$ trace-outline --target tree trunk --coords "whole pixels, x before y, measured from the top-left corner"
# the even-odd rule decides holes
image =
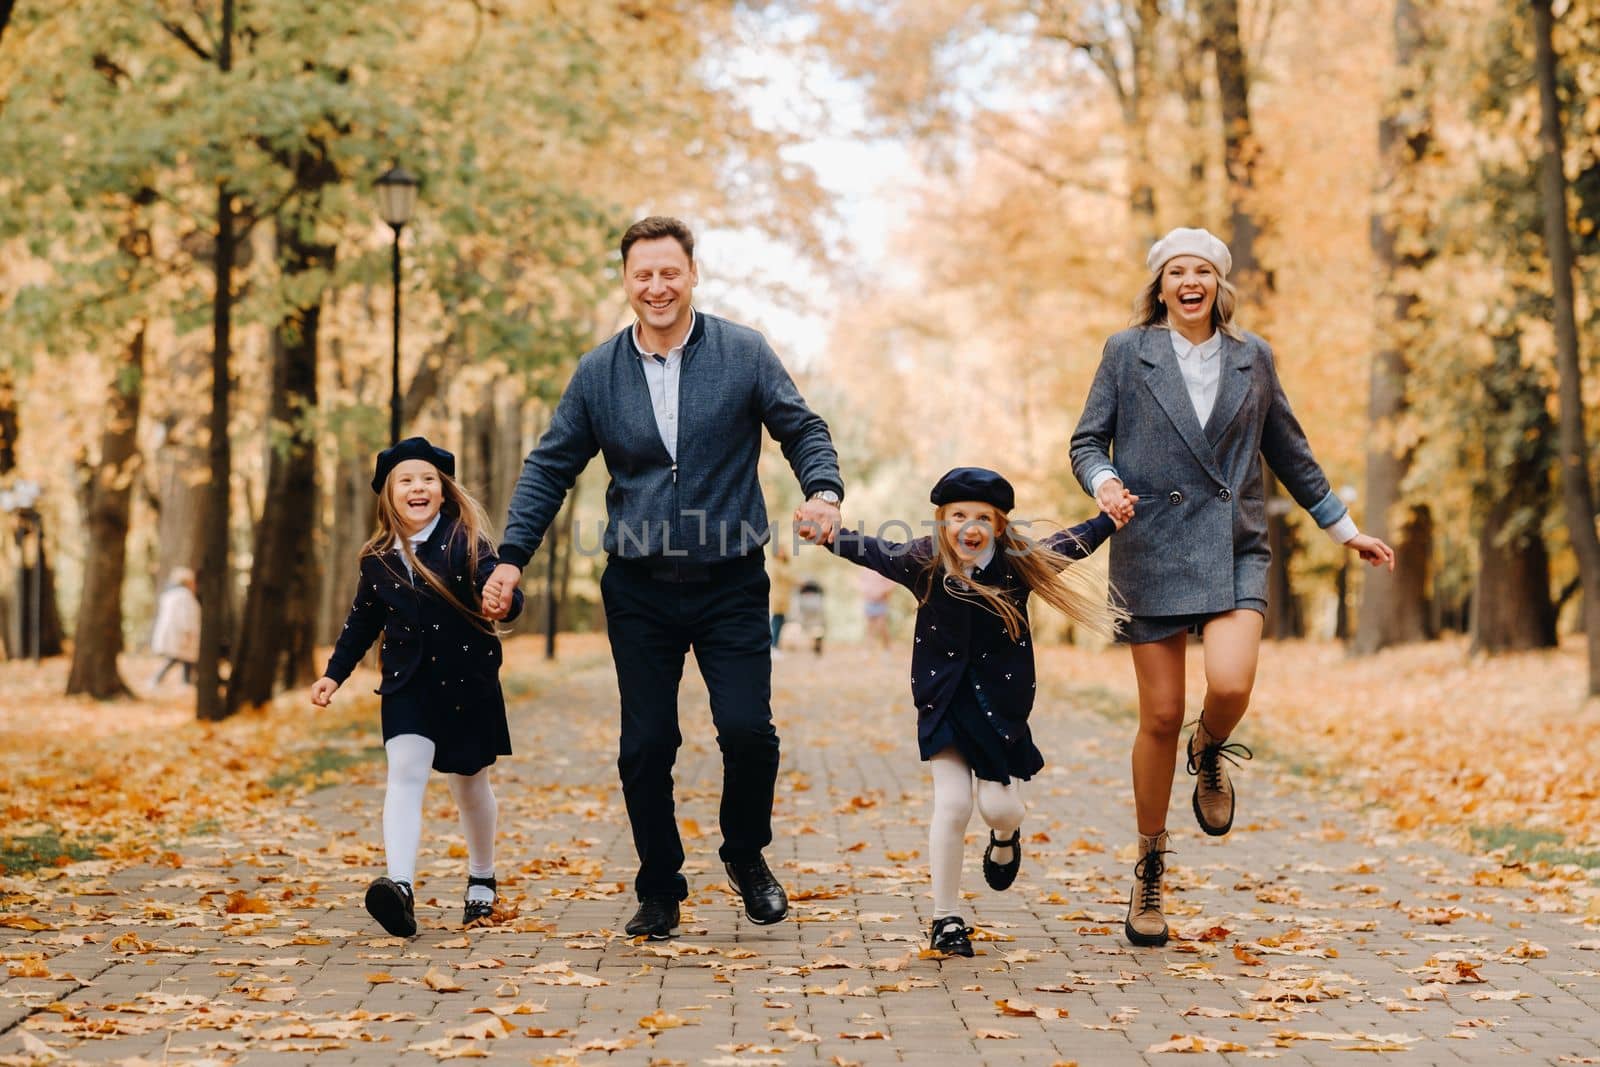
[[[321,604],[317,629],[318,645],[328,646],[336,640],[350,609],[357,586],[360,549],[375,528],[376,495],[371,490],[372,463],[367,457],[340,457],[337,462],[330,501],[331,513],[322,525],[323,539],[319,553],[323,561]]]
[[[1176,75],[1186,115],[1185,148],[1188,159],[1185,184],[1185,216],[1195,225],[1204,225],[1209,217],[1208,168],[1210,138],[1208,134],[1208,110],[1202,81],[1204,54],[1197,41],[1185,41],[1180,50]]]
[[[276,442],[271,454],[264,504],[255,533],[251,576],[242,622],[239,646],[226,697],[229,713],[269,702],[279,681],[288,686],[311,682],[318,674],[314,663],[318,561],[311,535],[318,529],[319,503],[315,441],[308,417],[317,407],[317,356],[321,290],[306,306],[292,310],[273,332],[272,349],[274,359],[270,435]],[[301,219],[292,216],[279,221],[277,241],[280,266],[287,279],[333,269],[334,248],[309,242]],[[326,182],[324,162],[302,159],[296,171],[302,188],[313,192]]]
[[[1489,654],[1555,646],[1557,613],[1551,596],[1549,562],[1541,524],[1553,505],[1549,474],[1554,458],[1551,442],[1555,431],[1546,407],[1546,391],[1536,375],[1522,365],[1520,335],[1514,332],[1495,337],[1496,363],[1485,379],[1490,427],[1475,510],[1479,512],[1478,561],[1471,604],[1471,649]]]
[[[63,652],[63,629],[53,575],[44,541],[43,515],[31,508],[25,522],[22,514],[13,515],[10,530],[0,532],[0,564],[4,564],[4,574],[0,576],[0,631],[4,658],[53,657]],[[0,368],[0,479],[9,482],[16,472],[17,446],[20,423],[14,383],[10,370]]]
[[[1267,608],[1262,633],[1267,639],[1290,639],[1304,636],[1303,614],[1291,584],[1288,563],[1295,551],[1295,529],[1287,520],[1287,514],[1294,503],[1279,490],[1276,478],[1263,461],[1264,493],[1268,519],[1268,543],[1272,564],[1268,572]]]
[[[571,627],[571,615],[569,610],[571,581],[574,567],[573,560],[579,554],[574,550],[577,543],[576,532],[576,516],[578,508],[580,483],[575,482],[568,495],[565,505],[566,514],[561,526],[560,562],[558,570],[557,595],[556,603],[558,627],[563,624]]]
[[[1231,236],[1230,246],[1234,267],[1231,278],[1243,302],[1253,300],[1260,309],[1270,301],[1275,285],[1273,273],[1262,265],[1256,244],[1262,230],[1253,209],[1255,163],[1259,154],[1249,109],[1250,75],[1240,35],[1237,0],[1206,0],[1201,10],[1205,39],[1215,58]],[[1292,505],[1283,495],[1274,476],[1267,469],[1264,485],[1270,552],[1268,609],[1263,632],[1268,639],[1284,639],[1304,635],[1303,619],[1292,588],[1291,566],[1296,543],[1288,518]]]
[[[18,569],[12,554],[14,540],[9,531],[0,532],[0,659],[19,658],[21,642],[16,624],[20,619],[18,613],[18,598],[22,592],[20,578],[14,586],[13,579]],[[12,372],[7,368],[0,368],[0,482],[8,481],[16,466],[16,442],[19,418]]]
[[[198,572],[201,561],[204,530],[205,494],[204,483],[206,452],[197,437],[201,422],[189,413],[172,412],[165,420],[165,434],[152,462],[156,469],[153,491],[157,513],[157,535],[155,576],[158,588],[163,588],[174,568],[185,567]],[[203,372],[201,367],[185,366],[176,369],[182,374],[198,376]]]
[[[200,566],[197,577],[197,594],[201,607],[200,647],[196,669],[196,717],[201,720],[220,720],[228,715],[220,669],[231,629],[231,570],[229,546],[231,492],[230,387],[232,284],[237,248],[232,200],[233,194],[226,182],[219,182],[217,190],[217,233],[214,251],[213,336],[211,359],[211,400],[208,423],[207,470]],[[234,20],[234,0],[222,0],[218,46],[218,68],[225,74],[231,70]]]
[[[0,478],[8,477],[14,470],[17,462],[17,440],[19,429],[19,418],[13,374],[9,368],[0,368]]]
[[[1541,488],[1537,493],[1519,493],[1514,482],[1510,493],[1495,501],[1479,534],[1478,568],[1471,604],[1471,651],[1491,654],[1552,647],[1556,646],[1555,611],[1551,597],[1549,561],[1543,537],[1534,528],[1508,538],[1500,536],[1517,510],[1529,506],[1528,496],[1544,495]]]
[[[1262,265],[1256,245],[1262,231],[1251,202],[1254,191],[1254,170],[1260,150],[1255,138],[1249,107],[1250,74],[1240,36],[1237,0],[1205,0],[1206,38],[1215,57],[1219,104],[1222,118],[1224,157],[1227,179],[1231,237],[1230,245],[1234,266],[1232,280],[1245,301],[1252,298],[1263,305],[1274,291],[1274,275]]]
[[[24,590],[21,599],[22,618],[34,620],[28,631],[37,639],[25,641],[21,651],[22,658],[37,656],[45,658],[63,655],[64,647],[64,629],[60,613],[53,571],[49,563],[47,546],[42,529],[36,539],[36,573],[31,584]]]
[[[1403,486],[1412,462],[1412,447],[1395,441],[1408,409],[1406,350],[1413,339],[1422,308],[1409,280],[1433,258],[1432,246],[1425,246],[1426,220],[1410,218],[1406,205],[1421,162],[1432,146],[1431,113],[1417,86],[1425,77],[1419,66],[1426,42],[1414,0],[1396,0],[1393,17],[1396,73],[1399,83],[1378,125],[1380,173],[1376,207],[1371,221],[1370,242],[1382,276],[1378,298],[1380,348],[1373,359],[1369,397],[1369,439],[1365,501],[1365,532],[1389,542],[1396,552],[1396,570],[1371,569],[1365,572],[1354,652],[1362,655],[1432,636],[1428,602],[1432,520],[1425,504],[1408,504],[1403,498]],[[1400,252],[1397,239],[1405,226],[1409,252]]]
[[[325,517],[318,531],[318,552],[322,560],[316,637],[318,646],[330,646],[336,641],[351,606],[359,572],[359,550],[375,529],[376,497],[370,487],[372,464],[370,442],[357,435],[351,438],[338,435]],[[345,359],[342,341],[336,337],[330,344],[330,362],[338,389],[356,397],[363,396],[370,377]],[[415,418],[421,406],[412,403],[408,394],[403,408]],[[369,325],[376,327],[377,323],[369,318]]]
[[[1137,16],[1130,33],[1132,52],[1132,80],[1124,113],[1124,127],[1129,140],[1129,195],[1136,254],[1140,260],[1160,235],[1156,207],[1155,186],[1158,172],[1150,142],[1153,121],[1154,63],[1158,47],[1157,36],[1162,17],[1161,0],[1137,0]]]
[[[1563,169],[1564,139],[1560,102],[1557,93],[1557,59],[1554,49],[1552,0],[1533,0],[1536,65],[1541,104],[1541,191],[1545,248],[1552,275],[1554,329],[1559,377],[1559,444],[1565,517],[1583,588],[1583,615],[1588,655],[1588,695],[1600,695],[1600,539],[1596,530],[1592,488],[1587,467],[1581,368],[1576,327],[1572,244],[1568,221],[1567,184]]]
[[[145,325],[139,323],[109,388],[106,424],[102,434],[100,456],[90,484],[88,518],[89,541],[71,666],[66,689],[67,695],[86,694],[101,700],[133,695],[118,671],[117,658],[123,648],[122,597],[132,493],[141,458],[136,445],[145,347]]]

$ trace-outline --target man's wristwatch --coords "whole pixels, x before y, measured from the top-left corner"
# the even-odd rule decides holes
[[[830,489],[823,489],[811,495],[809,499],[821,501],[837,508],[840,506],[841,500],[840,494]]]

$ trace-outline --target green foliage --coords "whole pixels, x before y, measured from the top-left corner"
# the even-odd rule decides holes
[[[315,790],[339,783],[341,773],[350,768],[382,759],[385,751],[382,745],[348,743],[322,745],[303,756],[297,764],[270,777],[265,784],[273,791],[295,790]]]
[[[64,836],[58,828],[48,827],[37,833],[0,838],[0,874],[26,874],[42,867],[61,866],[69,863],[92,859],[99,855],[94,845]]]
[[[1475,845],[1485,852],[1497,852],[1505,850],[1509,859],[1521,862],[1537,862],[1575,865],[1590,869],[1600,868],[1600,852],[1563,847],[1567,837],[1559,832],[1533,829],[1509,825],[1469,827],[1470,835]]]

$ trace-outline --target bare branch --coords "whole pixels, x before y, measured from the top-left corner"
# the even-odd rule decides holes
[[[187,28],[171,20],[163,18],[158,20],[163,29],[205,62],[210,63],[213,59],[213,54],[191,35]]]
[[[1124,84],[1122,70],[1106,39],[1097,40],[1084,36],[1081,31],[1069,26],[1049,27],[1041,26],[1038,34],[1044,38],[1063,42],[1082,52],[1099,69],[1109,82],[1119,103],[1126,106],[1128,93]]]
[[[1105,185],[1088,181],[1069,174],[1063,174],[1037,159],[1024,154],[1002,143],[992,143],[985,147],[989,150],[1060,189],[1070,189],[1097,196],[1120,197],[1120,192]]]

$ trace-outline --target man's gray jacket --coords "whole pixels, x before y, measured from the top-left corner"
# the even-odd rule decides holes
[[[499,559],[525,568],[578,475],[598,451],[603,453],[611,480],[606,491],[607,521],[601,544],[608,554],[632,559],[652,557],[690,562],[719,562],[755,551],[768,539],[767,516],[757,473],[763,425],[779,444],[807,496],[825,488],[844,494],[837,458],[825,420],[811,411],[765,338],[755,330],[698,311],[680,359],[677,462],[661,440],[646,379],[628,327],[582,357],[554,413],[549,429],[526,459],[511,500]]]

